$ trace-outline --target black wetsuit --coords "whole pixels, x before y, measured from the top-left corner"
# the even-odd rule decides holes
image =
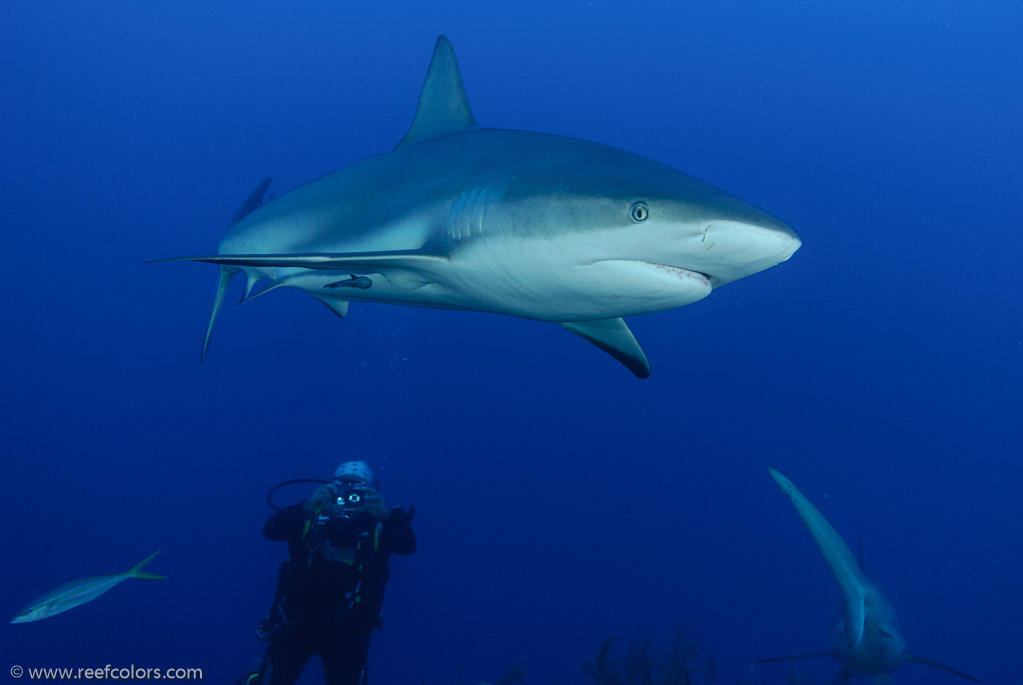
[[[388,559],[390,554],[411,554],[417,546],[408,515],[399,508],[392,509],[388,520],[382,522],[364,513],[348,516],[311,516],[298,504],[279,510],[265,524],[263,533],[268,539],[286,541],[289,547],[289,559],[281,566],[272,617],[276,626],[260,670],[259,685],[293,685],[312,654],[317,654],[322,660],[327,685],[361,685],[365,683],[366,657],[371,633],[378,625],[385,584],[388,579]]]

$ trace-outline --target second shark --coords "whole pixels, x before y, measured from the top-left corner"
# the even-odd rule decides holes
[[[900,623],[893,606],[879,587],[868,579],[845,542],[819,511],[796,487],[790,480],[773,468],[768,468],[769,473],[789,498],[813,537],[839,587],[843,608],[843,615],[836,623],[831,650],[762,660],[759,662],[770,662],[813,657],[833,657],[846,666],[835,682],[843,682],[854,673],[876,675],[889,674],[907,661],[932,667],[974,682],[980,681],[957,670],[907,651]]]

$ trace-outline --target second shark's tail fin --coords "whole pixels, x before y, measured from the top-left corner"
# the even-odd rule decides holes
[[[980,683],[981,681],[957,670],[921,656],[909,653],[905,653],[903,657],[903,661],[917,663],[937,669],[976,683]]]
[[[784,661],[808,658],[830,657],[834,656],[829,652],[814,652],[788,656],[767,658],[757,660],[757,663],[767,663]]]

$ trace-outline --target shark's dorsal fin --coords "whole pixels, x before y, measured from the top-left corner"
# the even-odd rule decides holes
[[[937,662],[930,659],[906,652],[903,656],[903,661],[917,663],[949,673],[973,682],[981,683],[981,681],[973,677]]]
[[[577,322],[564,322],[560,325],[590,342],[609,354],[623,364],[639,378],[647,378],[650,374],[650,367],[646,356],[631,330],[622,318]]]
[[[416,115],[411,127],[395,149],[425,140],[439,137],[476,126],[465,92],[454,52],[450,42],[444,35],[439,35],[428,72],[419,98]]]
[[[241,221],[256,209],[262,205],[263,198],[271,182],[271,178],[264,178],[250,194],[235,214],[230,225],[233,226]]]

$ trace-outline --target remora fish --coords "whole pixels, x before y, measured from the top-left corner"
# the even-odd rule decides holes
[[[800,237],[784,222],[710,185],[653,160],[612,147],[562,136],[479,127],[472,116],[452,47],[444,36],[438,38],[412,126],[393,151],[360,161],[263,203],[269,180],[262,181],[238,211],[217,255],[185,258],[221,265],[221,275],[202,350],[203,360],[227,284],[239,269],[247,274],[246,300],[261,279],[270,281],[256,295],[284,286],[305,290],[343,318],[351,300],[488,312],[556,323],[606,351],[641,378],[650,375],[648,359],[622,317],[664,311],[699,301],[715,288],[786,261],[801,245]]]
[[[833,657],[845,665],[844,674],[852,672],[871,675],[889,674],[903,663],[912,662],[932,667],[974,682],[979,680],[935,661],[908,652],[898,617],[892,604],[878,586],[868,579],[848,547],[836,531],[817,509],[796,487],[791,481],[775,469],[768,467],[769,473],[789,498],[813,537],[839,587],[843,606],[843,616],[836,622],[833,633],[833,645],[830,651],[764,659],[759,662],[770,662],[813,657]]]
[[[19,623],[35,621],[53,616],[93,600],[110,590],[123,581],[132,578],[149,580],[164,579],[165,576],[143,572],[142,568],[157,555],[158,550],[124,573],[90,578],[69,582],[39,597],[12,619],[10,623]]]

